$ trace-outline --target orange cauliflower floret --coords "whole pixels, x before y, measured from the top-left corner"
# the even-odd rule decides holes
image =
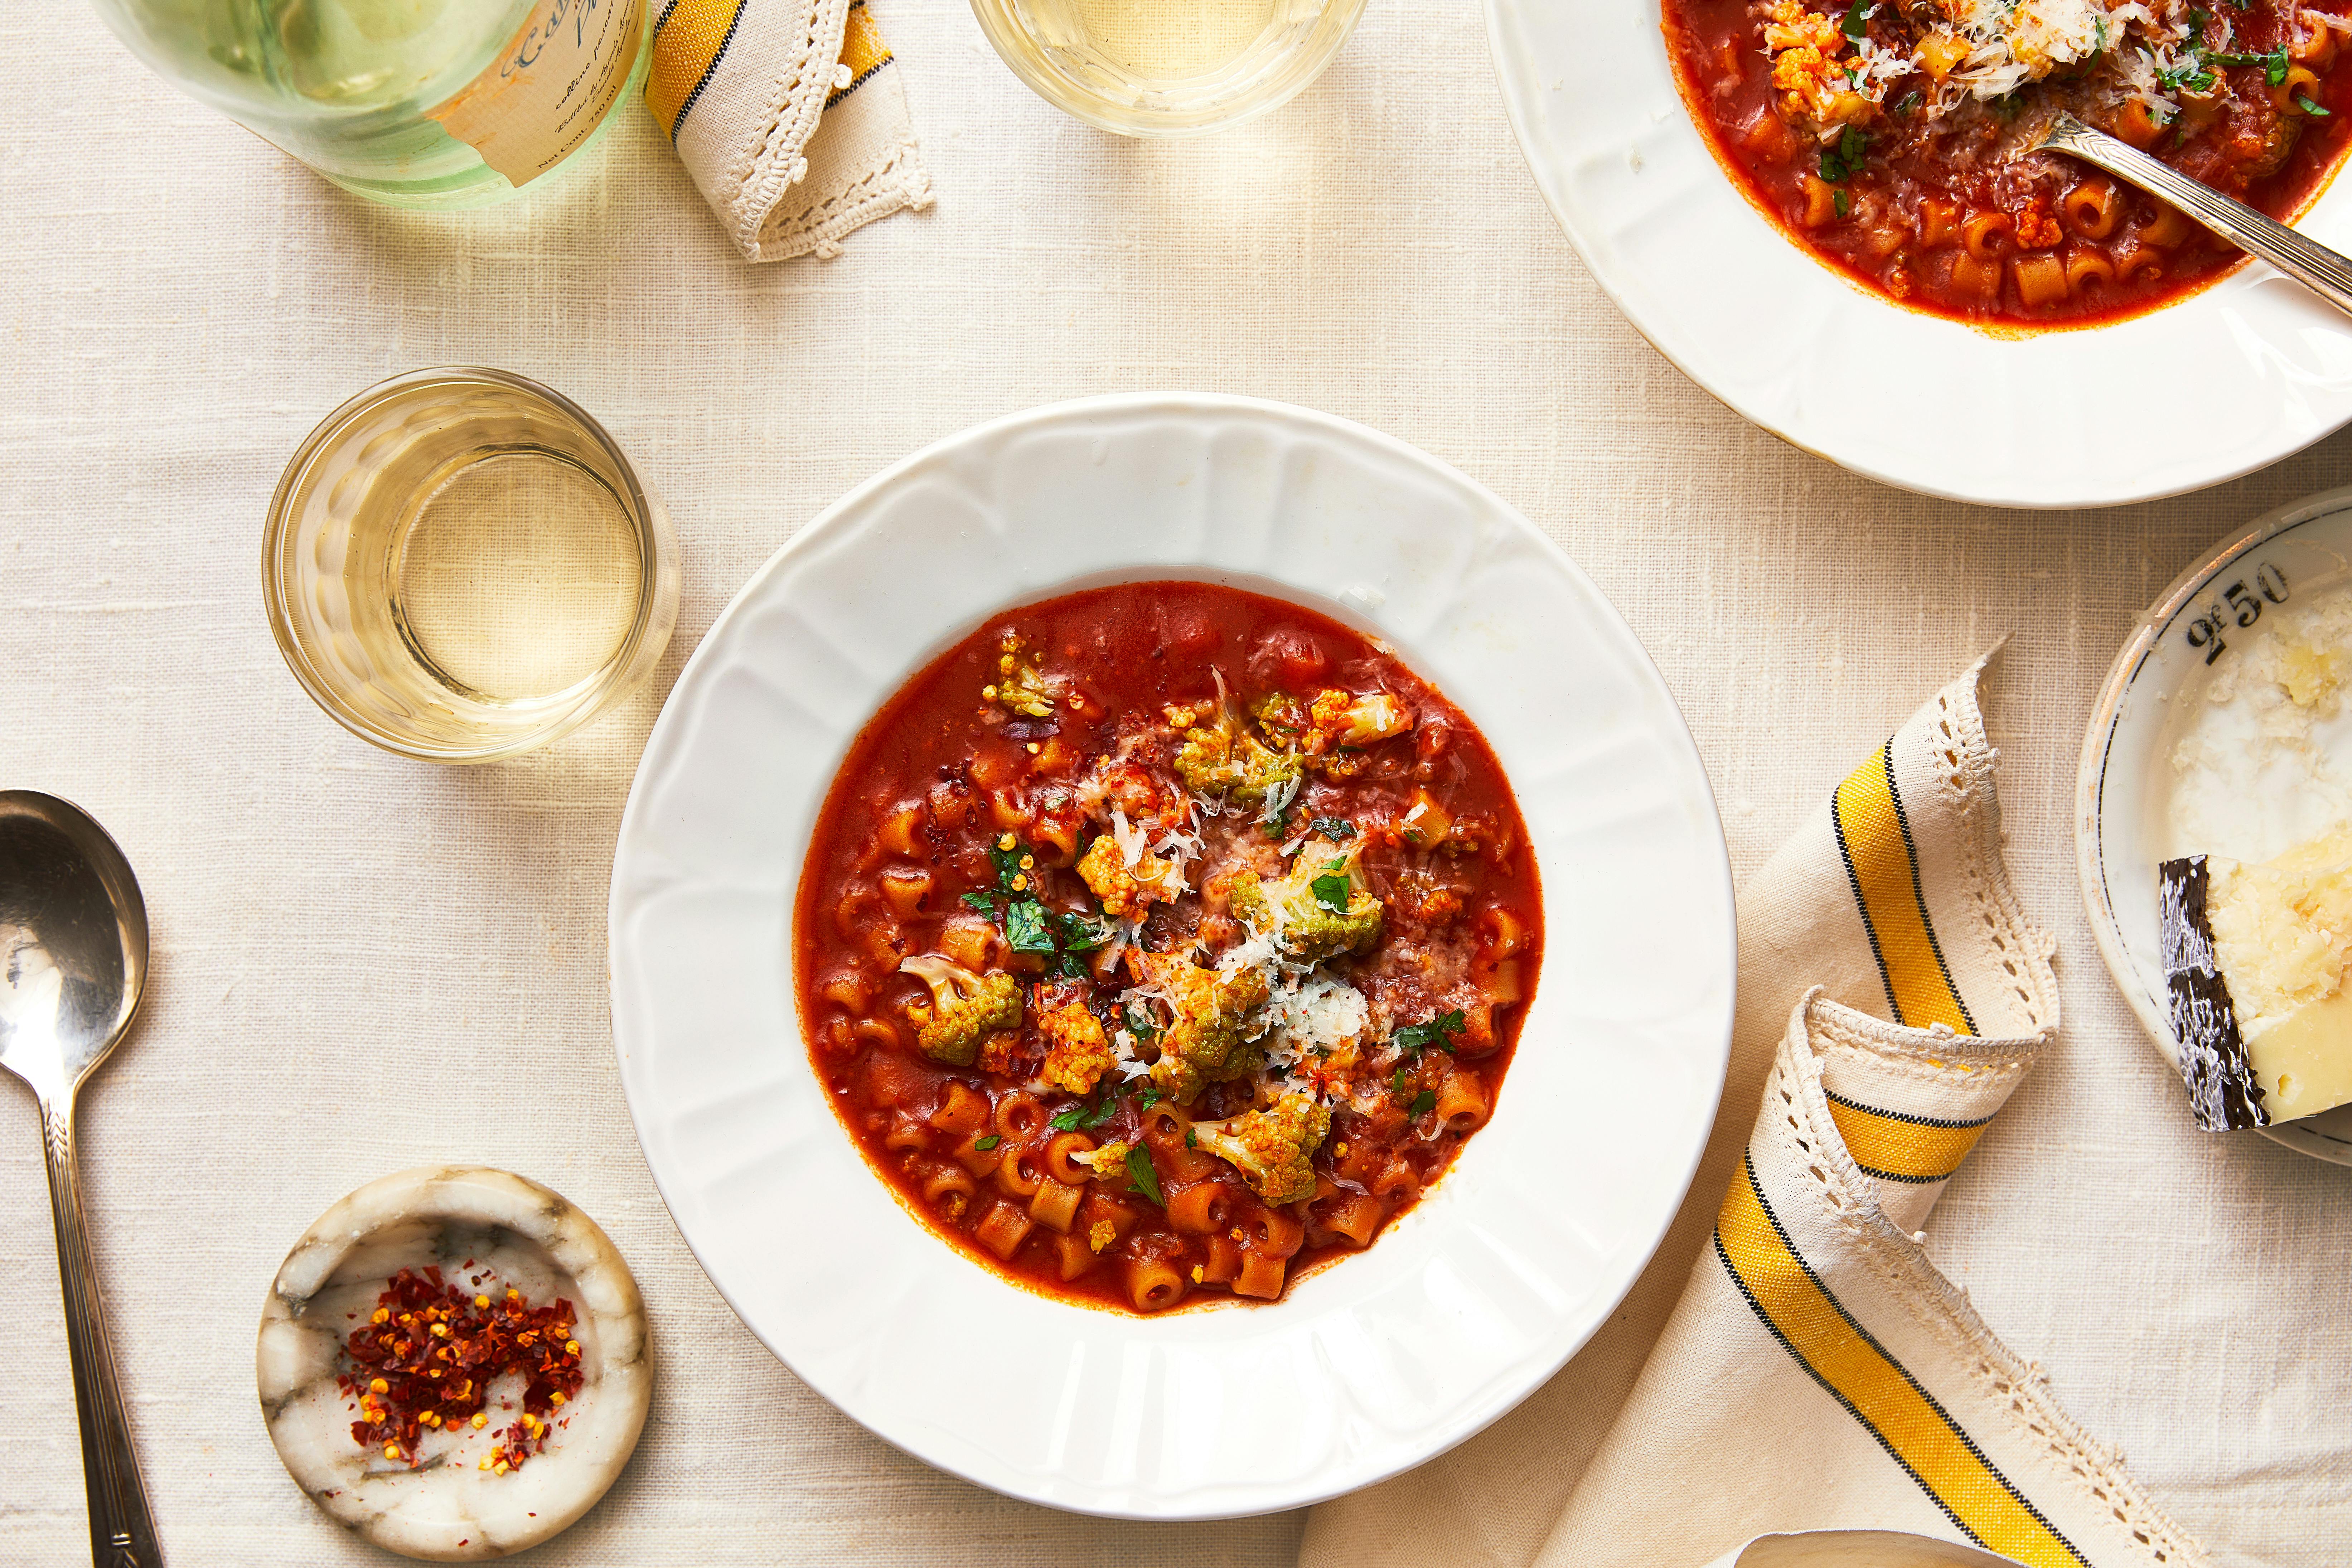
[[[2062,228],[2047,206],[2037,202],[2017,216],[2015,237],[2020,248],[2028,250],[2049,249],[2062,243],[2064,237]]]
[[[1292,1093],[1282,1096],[1274,1105],[1220,1122],[1197,1122],[1192,1130],[1198,1147],[1229,1163],[1265,1204],[1278,1205],[1313,1197],[1317,1184],[1310,1160],[1328,1133],[1332,1113],[1305,1094]]]
[[[1049,1085],[1074,1095],[1087,1095],[1114,1063],[1115,1057],[1101,1024],[1082,1002],[1072,1001],[1049,1011],[1041,1007],[1036,1019],[1037,1030],[1048,1047],[1041,1076]]]
[[[1796,0],[1774,0],[1764,32],[1765,44],[1772,55],[1772,80],[1782,117],[1791,122],[1824,126],[1860,122],[1870,117],[1876,106],[1869,98],[1855,89],[1843,64],[1836,58],[1847,43],[1836,20],[1806,8]]]
[[[1150,903],[1173,901],[1187,889],[1181,872],[1171,861],[1143,854],[1130,868],[1119,844],[1112,835],[1098,835],[1075,868],[1099,900],[1106,914],[1117,920],[1142,911]]]

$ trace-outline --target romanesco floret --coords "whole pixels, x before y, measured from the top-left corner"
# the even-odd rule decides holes
[[[1041,1009],[1035,1024],[1047,1049],[1041,1075],[1047,1084],[1074,1095],[1088,1095],[1116,1059],[1102,1025],[1083,1002],[1074,1000],[1050,1010]]]
[[[919,1023],[917,1043],[925,1055],[946,1066],[971,1067],[987,1036],[1020,1028],[1024,1011],[1020,984],[1009,973],[979,974],[952,961],[938,955],[915,955],[902,960],[900,971],[919,976],[931,991],[930,1016]]]
[[[1181,710],[1171,713],[1183,735],[1173,762],[1178,773],[1193,792],[1248,805],[1264,805],[1270,792],[1284,799],[1295,793],[1301,774],[1297,758],[1270,747],[1244,723],[1218,674],[1218,705],[1203,717]]]
[[[1168,1000],[1175,1016],[1159,1039],[1160,1057],[1150,1069],[1154,1085],[1180,1104],[1190,1103],[1207,1083],[1241,1078],[1263,1066],[1264,1049],[1247,1035],[1248,1016],[1267,1000],[1270,985],[1262,966],[1244,966],[1231,973],[1198,968],[1185,956],[1138,955],[1148,983]]]
[[[1256,931],[1272,933],[1286,953],[1301,963],[1318,963],[1343,952],[1362,953],[1381,940],[1385,907],[1364,885],[1356,863],[1362,841],[1353,849],[1342,849],[1319,835],[1308,839],[1284,877],[1263,884],[1255,872],[1238,872],[1230,885],[1229,906],[1233,913]]]
[[[1035,718],[1051,717],[1062,683],[1043,673],[1034,654],[1024,652],[1017,635],[1009,628],[1003,634],[996,681],[982,688],[982,698],[1009,710]]]
[[[1099,835],[1076,866],[1076,873],[1100,901],[1105,914],[1118,920],[1140,912],[1152,901],[1171,902],[1188,889],[1181,871],[1172,861],[1146,853],[1131,868],[1127,865],[1123,849],[1113,835]]]
[[[1198,1122],[1192,1126],[1197,1146],[1231,1163],[1254,1193],[1268,1205],[1280,1205],[1313,1197],[1317,1180],[1309,1160],[1328,1136],[1332,1113],[1306,1094],[1289,1092],[1273,1105],[1219,1122]]]

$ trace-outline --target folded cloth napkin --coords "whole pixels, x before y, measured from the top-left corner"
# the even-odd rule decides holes
[[[746,259],[761,262],[805,254],[835,255],[845,234],[890,212],[929,205],[929,181],[919,156],[894,59],[862,0],[661,0],[656,10],[646,101],[701,192]]]
[[[2046,940],[2024,921],[2001,863],[1993,761],[1975,696],[1982,660],[1916,712],[1754,878],[1739,897],[1739,997],[1727,1098],[1690,1198],[1641,1282],[1595,1341],[1528,1404],[1473,1442],[1408,1476],[1314,1510],[1301,1551],[1302,1568],[1444,1563],[1585,1568],[1698,1568],[1769,1532],[1869,1529],[1968,1542],[2034,1567],[2202,1564],[2202,1554],[2056,1406],[2036,1373],[2005,1349],[1927,1258],[1914,1230],[2056,1028],[2058,1003]]]

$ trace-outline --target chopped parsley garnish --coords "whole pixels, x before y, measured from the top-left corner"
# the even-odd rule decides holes
[[[1138,1114],[1147,1113],[1165,1098],[1156,1087],[1147,1084],[1142,1089],[1138,1098]]]
[[[1185,1146],[1189,1149],[1197,1149],[1197,1143],[1195,1131],[1192,1127],[1187,1126],[1185,1133]]]
[[[998,1147],[1002,1141],[1001,1134],[989,1133],[977,1137],[974,1141],[974,1147],[982,1152],[992,1151]]]
[[[1832,193],[1833,205],[1837,217],[1843,218],[1850,215],[1850,200],[1847,193],[1843,189],[1837,189]]]
[[[1311,830],[1335,841],[1342,841],[1356,836],[1357,830],[1352,822],[1343,818],[1329,816],[1317,816],[1310,823]]]
[[[1820,155],[1821,177],[1833,184],[1841,182],[1860,172],[1867,152],[1868,136],[1849,125],[1843,132],[1834,146],[1823,149]]]
[[[2308,115],[2319,117],[2328,117],[2332,115],[2332,111],[2321,106],[2305,94],[2298,92],[2294,95],[2294,101]]]
[[[1165,1208],[1165,1203],[1156,1171],[1146,1150],[1139,1145],[1129,1149],[1126,1157],[1126,1163],[1132,1184],[1132,1188],[1156,1205]]]
[[[1867,19],[1875,13],[1876,6],[1866,0],[1853,0],[1841,25],[1841,30],[1846,37],[1858,40],[1865,37]]]
[[[2225,66],[2263,68],[2266,84],[2273,87],[2284,86],[2289,67],[2287,49],[2283,46],[2273,50],[2260,54],[2199,50],[2203,60]]]
[[[1048,1124],[1051,1129],[1060,1131],[1088,1131],[1100,1126],[1110,1119],[1116,1108],[1116,1093],[1107,1094],[1099,1103],[1092,1106],[1082,1103],[1073,1104],[1053,1118]]]
[[[1393,1076],[1391,1083],[1392,1092],[1400,1099],[1403,1099],[1409,1090],[1411,1068],[1407,1066],[1400,1066]]]
[[[1326,910],[1336,914],[1346,914],[1349,904],[1350,884],[1344,860],[1334,858],[1326,864],[1323,874],[1310,880],[1309,889],[1316,900]]]
[[[1436,1096],[1433,1090],[1423,1089],[1413,1098],[1408,1113],[1416,1120],[1433,1110],[1436,1102]]]
[[[1898,116],[1907,117],[1918,111],[1924,101],[1922,93],[1916,89],[1903,95],[1892,107],[1892,112]]]
[[[1044,906],[1033,900],[1019,900],[1010,904],[1004,912],[1003,928],[1009,945],[1015,952],[1054,954],[1056,946],[1054,937],[1047,928]]]
[[[1088,952],[1103,946],[1111,939],[1113,932],[1106,923],[1095,918],[1059,911],[1049,911],[1047,921],[1060,946],[1069,952]]]
[[[1454,1009],[1417,1025],[1406,1026],[1396,1030],[1390,1040],[1402,1050],[1415,1053],[1433,1046],[1452,1054],[1455,1047],[1446,1037],[1463,1032],[1466,1026],[1466,1020],[1462,1010]]]
[[[1007,833],[990,846],[987,854],[997,874],[1000,889],[1009,896],[1016,896],[1029,889],[1030,884],[1022,863],[1024,858],[1034,864],[1034,852]]]
[[[1262,821],[1261,826],[1267,837],[1277,841],[1286,838],[1289,832],[1289,809],[1286,805],[1282,811]]]
[[[2095,60],[2106,51],[2108,45],[2108,36],[2105,19],[2102,16],[2095,18],[2095,44],[2090,58]]]
[[[1139,1043],[1150,1044],[1157,1041],[1162,1031],[1148,1006],[1141,1007],[1130,1003],[1124,1009],[1122,1021],[1129,1033]]]
[[[1050,910],[1036,898],[1039,874],[1035,852],[1008,833],[991,844],[987,852],[997,877],[996,891],[967,891],[960,900],[969,907],[997,919],[1013,952],[1047,956],[1050,969],[1069,977],[1082,977],[1087,971],[1076,955],[1102,947],[1113,937],[1112,929],[1097,915],[1069,913]]]

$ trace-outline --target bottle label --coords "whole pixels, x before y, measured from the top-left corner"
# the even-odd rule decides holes
[[[635,67],[641,37],[644,0],[538,0],[530,16],[489,67],[460,91],[429,113],[450,135],[475,147],[488,166],[519,187],[551,170],[580,147],[603,121]]]

